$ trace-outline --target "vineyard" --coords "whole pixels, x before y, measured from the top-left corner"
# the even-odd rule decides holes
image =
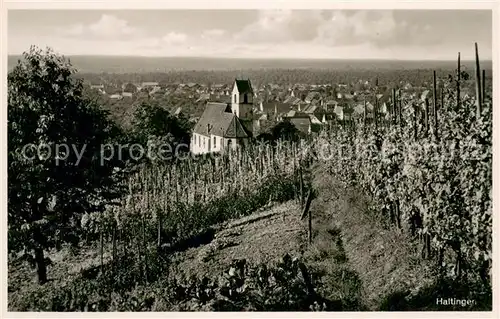
[[[195,159],[188,157],[184,160],[179,160],[171,166],[156,164],[145,166],[131,176],[127,185],[129,191],[122,201],[111,207],[104,213],[94,213],[83,215],[82,224],[86,235],[90,240],[104,237],[113,243],[113,251],[119,246],[125,245],[122,249],[136,248],[142,251],[154,246],[158,250],[170,250],[181,249],[174,247],[185,245],[191,239],[199,237],[210,227],[227,220],[242,217],[271,202],[283,202],[300,196],[302,168],[310,159],[298,153],[300,145],[282,142],[274,148],[269,145],[256,145],[243,151]],[[302,193],[306,191],[303,185]],[[135,241],[138,246],[132,246]]]
[[[476,97],[462,97],[460,89],[466,75],[461,69],[460,58],[454,76],[441,75],[439,79],[434,71],[433,86],[423,95],[406,95],[394,86],[389,112],[385,115],[377,103],[370,117],[366,107],[362,118],[333,124],[313,138],[296,142],[279,141],[274,144],[256,144],[224,154],[193,158],[188,156],[167,164],[157,161],[141,165],[120,185],[128,191],[117,200],[106,204],[104,211],[88,212],[81,215],[81,227],[77,230],[81,242],[73,248],[92,247],[99,251],[99,263],[71,277],[61,286],[49,282],[35,289],[17,292],[9,282],[9,308],[14,310],[71,311],[268,310],[362,310],[362,304],[357,293],[343,295],[337,300],[329,300],[318,293],[315,279],[321,277],[319,271],[299,258],[286,255],[275,265],[247,265],[243,256],[230,265],[228,271],[209,278],[186,278],[172,272],[171,261],[176,253],[210,243],[223,223],[250,215],[265,206],[294,201],[301,206],[304,218],[315,195],[311,182],[311,166],[318,165],[347,188],[359,190],[371,198],[370,217],[384,222],[390,231],[405,233],[421,247],[421,257],[434,263],[441,277],[456,281],[478,282],[484,291],[491,291],[492,225],[492,97],[481,74],[476,46]],[[356,287],[360,284],[355,274],[342,270],[337,281],[352,281]],[[311,215],[309,211],[309,245],[312,240]],[[345,262],[344,251],[338,259]]]
[[[378,114],[376,109],[373,123],[367,123],[366,118],[357,123],[352,122],[342,130],[324,132],[319,139],[319,145],[328,145],[328,149],[333,150],[325,163],[330,173],[342,180],[345,184],[357,186],[372,197],[374,218],[382,218],[397,231],[406,232],[415,237],[422,245],[422,257],[436,260],[439,268],[445,275],[457,278],[473,278],[479,280],[487,286],[491,285],[492,226],[492,95],[487,95],[483,76],[482,85],[478,70],[476,80],[478,98],[460,98],[461,71],[459,57],[457,72],[449,81],[444,81],[438,91],[434,72],[433,100],[426,96],[411,96],[405,99],[399,98],[394,88],[391,111],[385,118]]]
[[[246,149],[217,156],[193,159],[188,157],[169,166],[158,163],[143,166],[129,178],[127,185],[129,191],[122,201],[109,205],[103,213],[98,212],[82,215],[82,235],[89,247],[96,243],[100,253],[100,266],[82,272],[81,277],[71,282],[68,293],[62,297],[45,292],[44,297],[29,295],[22,297],[21,309],[70,310],[100,311],[115,309],[107,298],[111,292],[125,293],[137,284],[146,285],[157,283],[168,270],[170,257],[173,253],[208,243],[213,239],[214,227],[225,221],[245,216],[270,203],[277,203],[304,197],[307,187],[304,170],[312,158],[299,153],[302,144],[279,142],[274,148],[269,145],[256,145]],[[88,291],[99,291],[92,302],[88,295]],[[110,246],[111,258],[105,259],[105,247]],[[131,306],[126,298],[126,304],[118,306],[118,310]],[[143,305],[135,305],[135,310],[145,310]],[[174,285],[171,289],[181,289]],[[46,286],[47,291],[54,289]]]

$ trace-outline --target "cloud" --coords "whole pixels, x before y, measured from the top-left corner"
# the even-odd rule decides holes
[[[185,43],[187,39],[187,35],[186,34],[172,31],[162,37],[162,42],[168,45],[176,45]]]
[[[88,25],[80,24],[75,24],[68,27],[60,28],[57,29],[57,33],[63,36],[67,36],[85,38],[110,39],[135,37],[141,34],[141,30],[137,28],[129,26],[128,21],[120,19],[112,15],[103,14],[98,21],[95,22]]]
[[[242,23],[234,13],[228,13],[224,23],[207,15],[195,23],[189,18],[165,25],[158,22],[131,16],[124,21],[124,14],[107,12],[86,23],[72,19],[66,19],[72,23],[57,21],[57,26],[27,28],[24,22],[16,35],[9,27],[9,52],[22,52],[32,44],[47,45],[65,54],[103,54],[165,56],[178,55],[250,57],[355,58],[403,58],[417,59],[454,57],[458,51],[468,53],[472,44],[477,41],[482,51],[491,51],[491,13],[471,11],[389,10],[270,10],[256,12],[252,22]]]
[[[318,26],[322,21],[321,11],[317,10],[269,10],[260,12],[257,21],[246,26],[239,32],[234,35],[235,41],[243,41],[246,43],[270,43],[296,41],[311,41],[316,35],[316,30]]]
[[[369,11],[361,10],[359,11],[351,12],[349,16],[345,11],[338,11],[334,12],[329,20],[322,24],[318,29],[318,36],[315,40],[318,42],[323,42],[332,45],[352,45],[368,43],[376,46],[391,42],[394,38],[397,32],[405,29],[404,25],[395,20],[393,11]]]
[[[408,23],[403,16],[397,16],[393,10],[331,10],[327,11],[315,10],[272,10],[268,11],[261,11],[256,21],[245,26],[240,31],[235,33],[232,39],[237,42],[251,44],[302,43],[306,45],[317,44],[334,47],[368,44],[377,47],[383,48],[394,45],[432,45],[437,44],[441,41],[442,35],[434,30],[433,26],[427,22],[419,23]]]
[[[220,29],[210,29],[202,32],[201,37],[201,39],[206,40],[211,40],[220,39],[226,36],[227,31]]]
[[[244,43],[283,43],[290,42],[321,43],[332,46],[361,44],[368,43],[376,45],[385,43],[389,40],[394,38],[395,34],[405,27],[404,21],[397,21],[392,11],[372,10],[344,10],[340,11],[304,10],[272,10],[268,11],[261,11],[256,21],[246,26],[234,35],[234,40]]]

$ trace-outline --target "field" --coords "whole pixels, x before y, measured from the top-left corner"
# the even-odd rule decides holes
[[[206,58],[172,57],[166,57],[162,58],[150,57],[105,56],[68,56],[74,66],[82,73],[147,73],[177,71],[188,71],[192,70],[207,71],[211,70],[218,71],[270,69],[280,69],[284,70],[303,69],[352,71],[361,70],[376,70],[380,71],[395,70],[451,69],[455,67],[456,62],[452,60],[448,61],[408,61],[402,60],[398,61],[390,60],[349,60],[273,59]],[[21,57],[12,55],[8,59],[8,70],[12,69]],[[491,61],[483,61],[483,68],[491,70]],[[475,61],[463,61],[466,67],[472,69]]]

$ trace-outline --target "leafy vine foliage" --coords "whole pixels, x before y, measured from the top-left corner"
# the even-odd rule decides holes
[[[423,245],[422,257],[436,259],[444,275],[456,278],[480,278],[488,287],[491,283],[490,278],[492,250],[492,105],[490,96],[484,99],[481,116],[477,118],[475,98],[463,97],[457,102],[456,79],[451,77],[441,88],[443,105],[438,105],[436,117],[425,114],[425,101],[416,96],[405,96],[400,103],[401,113],[400,120],[390,115],[384,119],[380,114],[379,124],[360,125],[348,130],[328,131],[322,132],[319,145],[327,145],[340,152],[333,152],[326,164],[331,172],[343,180],[346,186],[360,187],[373,198],[374,211],[381,218],[401,231],[406,231],[415,236]]]

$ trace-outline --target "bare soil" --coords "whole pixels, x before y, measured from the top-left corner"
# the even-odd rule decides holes
[[[188,276],[194,275],[199,276],[207,276],[221,273],[234,259],[243,259],[252,264],[273,262],[277,260],[287,253],[292,257],[302,255],[305,248],[307,235],[305,222],[300,220],[300,207],[294,200],[278,205],[265,207],[252,215],[225,223],[215,235],[214,239],[209,244],[187,250],[179,253],[173,258],[174,272],[181,272]]]

